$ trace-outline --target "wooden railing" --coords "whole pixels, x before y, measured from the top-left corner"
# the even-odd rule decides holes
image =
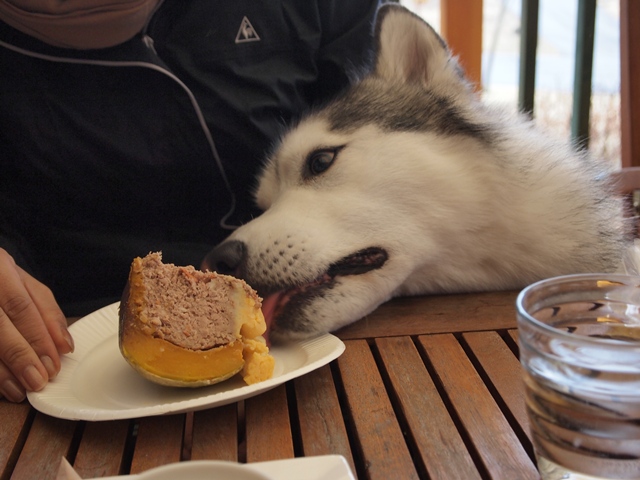
[[[621,91],[621,161],[622,167],[640,167],[640,55],[638,49],[640,42],[640,2],[636,0],[620,0],[620,9]]]
[[[640,45],[640,0],[620,0],[621,110],[621,167],[640,166],[640,55],[634,45]],[[472,81],[481,88],[482,25],[483,0],[440,0],[441,16],[441,32],[456,55]],[[578,0],[578,12],[576,38],[576,52],[574,78],[574,99],[572,108],[571,135],[573,142],[587,148],[589,141],[589,130],[592,72],[596,10],[596,0]],[[537,55],[539,0],[522,0],[521,45],[518,104],[519,109],[532,115],[534,111],[536,53]]]

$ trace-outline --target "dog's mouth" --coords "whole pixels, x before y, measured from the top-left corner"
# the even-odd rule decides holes
[[[270,294],[263,300],[262,309],[267,325],[267,333],[273,328],[274,321],[283,311],[286,305],[293,301],[300,303],[305,299],[318,295],[323,291],[333,286],[337,277],[360,275],[381,268],[386,262],[388,258],[388,253],[380,247],[369,247],[344,257],[329,266],[328,270],[311,282],[296,286]]]

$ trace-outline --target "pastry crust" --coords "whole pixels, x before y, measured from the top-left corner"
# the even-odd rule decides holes
[[[147,379],[163,385],[183,387],[199,387],[221,382],[240,372],[246,383],[251,384],[271,378],[275,363],[262,336],[267,328],[261,310],[261,299],[244,281],[212,272],[200,272],[191,267],[180,267],[161,263],[161,253],[151,253],[145,257],[134,259],[120,305],[119,342],[121,353],[130,365]]]

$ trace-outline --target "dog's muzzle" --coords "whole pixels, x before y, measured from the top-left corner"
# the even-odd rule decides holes
[[[388,254],[385,249],[378,247],[368,247],[345,256],[333,263],[322,273],[317,277],[301,284],[289,285],[268,285],[255,282],[253,286],[264,300],[262,307],[268,328],[267,335],[273,330],[276,317],[279,317],[277,328],[303,333],[309,326],[300,322],[303,316],[301,310],[310,301],[315,298],[319,298],[328,290],[332,289],[337,277],[345,277],[361,275],[380,268],[388,261]],[[206,256],[202,264],[202,268],[224,274],[246,279],[247,247],[243,242],[236,240],[229,240],[218,245]]]
[[[203,261],[201,267],[204,270],[216,271],[217,273],[231,275],[236,277],[243,278],[243,265],[246,259],[247,250],[246,246],[242,241],[230,240],[222,243],[209,252]],[[384,249],[376,247],[369,247],[346,256],[330,265],[326,274],[331,278],[339,276],[359,275],[380,268],[388,260],[388,254]]]

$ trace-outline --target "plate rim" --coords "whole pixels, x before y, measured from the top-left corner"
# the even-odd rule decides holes
[[[319,473],[317,467],[328,467],[332,470],[332,474],[337,473],[332,469],[337,469],[340,476],[331,478],[330,480],[356,480],[353,472],[345,456],[341,454],[333,453],[328,454],[282,459],[278,459],[258,462],[241,463],[248,467],[270,475],[276,480],[282,480],[301,477],[295,475],[303,472],[305,476],[308,480],[329,480],[326,476]],[[143,472],[135,474],[130,474],[106,477],[101,478],[100,480],[137,480]],[[208,460],[198,460],[201,461],[216,461],[212,459]]]
[[[301,366],[276,377],[251,385],[245,385],[236,389],[234,395],[224,395],[226,391],[156,405],[117,409],[94,407],[86,404],[65,406],[51,399],[79,399],[72,391],[70,379],[82,360],[97,346],[113,335],[113,330],[104,331],[104,326],[101,331],[97,332],[88,345],[76,343],[75,352],[62,356],[62,367],[57,379],[64,378],[62,383],[48,385],[40,392],[28,392],[27,397],[31,405],[39,412],[63,419],[93,421],[118,420],[170,414],[177,414],[221,406],[258,395],[323,366],[338,358],[346,348],[344,342],[334,335],[327,333],[303,340],[294,340],[280,347],[302,348],[305,352],[319,345],[324,349],[321,356]],[[115,325],[116,340],[118,319],[117,312],[120,301],[105,306],[83,317],[72,324],[69,329],[73,335],[74,330],[81,331],[88,328],[102,316],[111,322],[107,327],[112,330]],[[54,395],[50,387],[55,387]]]

